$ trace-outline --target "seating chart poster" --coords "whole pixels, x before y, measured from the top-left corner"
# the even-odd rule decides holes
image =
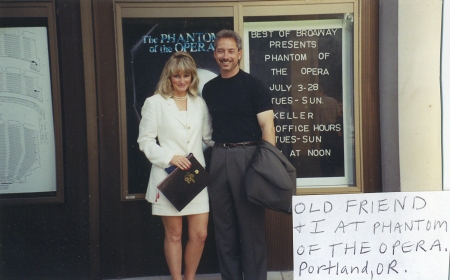
[[[56,173],[55,150],[51,84],[49,60],[49,53],[46,27],[9,27],[0,29],[0,194],[36,193],[56,191]]]

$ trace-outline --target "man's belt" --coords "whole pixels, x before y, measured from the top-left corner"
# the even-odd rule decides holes
[[[230,143],[215,143],[216,148],[217,147],[228,148],[240,147],[251,146],[256,146],[258,143],[258,141],[248,141],[248,142]]]

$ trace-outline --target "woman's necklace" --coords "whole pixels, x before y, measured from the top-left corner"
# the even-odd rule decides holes
[[[182,101],[187,99],[187,93],[185,96],[181,97],[173,95],[172,97],[174,100],[178,100]]]

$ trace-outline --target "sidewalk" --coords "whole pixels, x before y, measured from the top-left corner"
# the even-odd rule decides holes
[[[268,280],[292,280],[293,278],[293,272],[291,271],[284,271],[280,272],[276,271],[270,271],[272,272],[268,272]],[[221,280],[220,274],[198,274],[196,277],[197,280]],[[145,277],[133,278],[123,279],[126,280],[171,280],[171,276],[153,276],[151,277]]]

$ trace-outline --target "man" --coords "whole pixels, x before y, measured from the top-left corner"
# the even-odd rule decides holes
[[[262,280],[267,279],[267,252],[265,238],[265,209],[247,201],[244,186],[244,179],[246,171],[257,148],[257,143],[262,139],[275,146],[275,140],[274,117],[269,89],[259,80],[239,69],[239,64],[242,54],[242,40],[236,32],[229,30],[222,30],[216,35],[214,57],[220,68],[220,75],[206,83],[203,89],[203,96],[208,106],[213,122],[213,139],[216,143],[212,152],[210,168],[210,173],[212,180],[209,190],[220,268],[222,279],[233,280]]]

